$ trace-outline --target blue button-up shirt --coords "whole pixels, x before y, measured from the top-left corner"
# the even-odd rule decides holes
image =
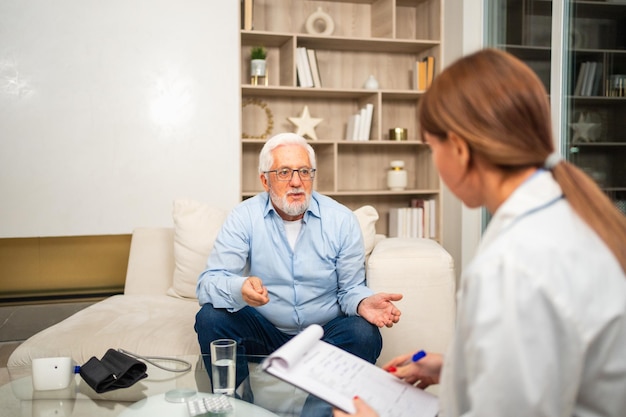
[[[248,276],[259,276],[268,290],[270,302],[256,309],[280,330],[288,334],[296,334],[311,324],[316,323],[322,325],[341,315],[355,315],[359,302],[373,293],[365,284],[364,244],[358,221],[352,211],[328,197],[314,191],[293,251],[289,244],[283,221],[273,207],[267,193],[262,193],[241,203],[232,210],[221,229],[207,263],[207,268],[201,273],[197,286],[197,295],[201,305],[210,303],[215,307],[236,311],[246,306],[241,293],[241,287]]]

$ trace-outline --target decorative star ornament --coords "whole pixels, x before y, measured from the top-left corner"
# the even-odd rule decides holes
[[[308,106],[305,106],[300,117],[288,117],[288,120],[297,127],[296,135],[297,134],[303,137],[306,136],[313,140],[318,140],[315,130],[316,126],[324,120],[320,118],[311,118],[309,111]]]
[[[591,123],[585,115],[581,113],[578,122],[574,123],[570,123],[570,127],[573,129],[574,133],[571,141],[574,145],[576,143],[587,142],[592,142],[597,140],[597,128],[601,125],[598,123]]]

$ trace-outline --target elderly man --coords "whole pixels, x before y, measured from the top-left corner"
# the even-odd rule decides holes
[[[217,238],[205,271],[201,273],[197,286],[197,296],[202,307],[196,317],[195,327],[202,352],[208,354],[210,341],[228,337],[238,341],[238,354],[265,355],[271,353],[309,325],[316,323],[324,328],[324,340],[374,364],[383,347],[379,327],[390,327],[399,320],[400,312],[392,303],[403,298],[400,294],[373,293],[365,284],[364,244],[358,222],[352,211],[330,198],[313,191],[316,166],[314,149],[301,137],[290,132],[275,136],[266,142],[259,156],[259,176],[265,191],[241,203],[232,210]],[[237,385],[246,377],[248,371],[241,366],[237,370]]]

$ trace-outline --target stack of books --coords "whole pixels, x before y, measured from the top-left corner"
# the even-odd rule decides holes
[[[574,90],[574,96],[593,96],[602,95],[602,69],[603,67],[601,62],[583,62],[580,67]]]
[[[412,199],[410,207],[391,208],[389,212],[389,237],[414,238],[436,238],[436,204],[434,199]]]
[[[368,103],[355,114],[351,115],[347,122],[346,135],[346,140],[365,141],[369,140],[371,131],[374,105],[370,103]]]
[[[431,84],[434,77],[435,69],[435,58],[432,56],[428,56],[423,59],[415,62],[413,72],[413,86],[415,90],[422,91],[426,90]]]
[[[301,87],[311,88],[309,87],[321,88],[322,86],[317,59],[316,51],[314,50],[303,47],[296,47],[296,68],[298,81],[298,85]]]

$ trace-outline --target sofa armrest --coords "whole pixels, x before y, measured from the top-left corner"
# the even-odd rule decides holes
[[[152,228],[136,228],[132,235],[128,266],[124,291],[125,294],[165,294],[172,284],[174,268],[174,228],[154,227]]]
[[[391,328],[382,328],[383,342],[383,349],[377,364],[382,365],[395,356],[420,349],[436,352],[445,353],[453,333],[455,318],[455,277],[453,259],[438,243],[430,239],[410,238],[386,238],[377,243],[368,261],[367,272],[367,285],[376,292],[399,293],[403,294],[403,299],[396,304],[402,313],[400,321]]]

